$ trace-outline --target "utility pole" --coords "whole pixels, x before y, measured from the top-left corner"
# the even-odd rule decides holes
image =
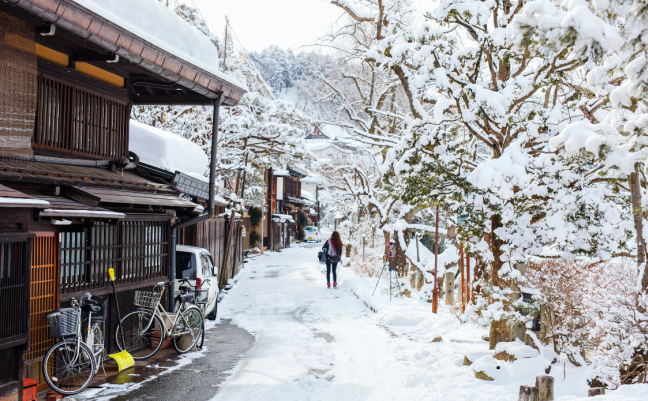
[[[225,17],[226,22],[225,33],[225,39],[224,52],[223,71],[226,71],[227,69],[226,61],[227,59],[227,53],[228,37],[228,33],[229,19],[227,15]]]

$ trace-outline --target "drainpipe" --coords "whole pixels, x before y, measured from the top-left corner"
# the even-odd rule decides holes
[[[213,115],[212,139],[209,184],[209,193],[208,208],[206,213],[199,216],[187,219],[177,223],[171,226],[170,274],[169,276],[172,284],[175,280],[176,258],[176,249],[177,231],[182,228],[196,224],[214,217],[215,213],[215,189],[216,169],[219,111],[222,101],[223,96],[221,93],[217,99],[212,100]],[[174,297],[172,292],[170,292],[169,301],[169,311],[174,312]]]

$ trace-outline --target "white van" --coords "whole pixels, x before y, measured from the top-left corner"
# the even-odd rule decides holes
[[[181,245],[176,245],[176,266],[174,287],[174,291],[179,291],[181,284],[179,280],[187,278],[192,286],[200,286],[202,290],[208,290],[208,301],[206,309],[207,313],[211,312],[216,305],[219,292],[218,285],[218,269],[215,265],[209,251],[203,248]],[[209,283],[204,282],[208,279]]]

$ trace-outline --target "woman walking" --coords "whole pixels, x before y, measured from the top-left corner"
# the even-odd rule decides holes
[[[327,287],[330,288],[330,274],[332,269],[333,275],[333,288],[337,288],[337,277],[336,270],[338,262],[340,262],[342,253],[342,248],[343,246],[340,235],[337,231],[334,231],[331,236],[331,237],[325,244],[322,249],[322,250],[326,252],[327,280]]]

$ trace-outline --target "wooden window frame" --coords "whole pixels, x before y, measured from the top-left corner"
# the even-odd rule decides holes
[[[89,85],[78,82],[71,82],[40,70],[38,74],[38,89],[35,126],[32,144],[33,148],[108,160],[128,155],[130,107],[127,99],[110,95],[107,91],[95,90]]]
[[[59,240],[60,255],[58,260],[60,264],[60,292],[63,300],[86,291],[109,288],[108,269],[112,267],[115,271],[115,281],[118,286],[163,279],[168,276],[169,262],[169,220],[156,220],[128,219],[113,225],[106,223],[96,223],[92,226],[81,225],[62,227]]]

